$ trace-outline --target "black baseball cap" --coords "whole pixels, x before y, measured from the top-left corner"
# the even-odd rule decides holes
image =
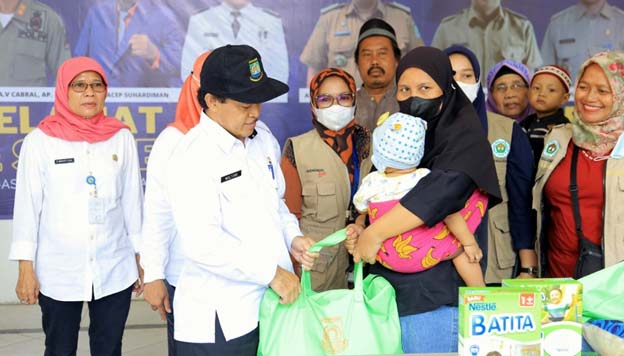
[[[289,88],[287,84],[267,76],[262,63],[260,54],[252,47],[245,45],[226,45],[213,50],[203,64],[200,76],[200,98],[207,93],[249,104],[266,102],[288,92]]]

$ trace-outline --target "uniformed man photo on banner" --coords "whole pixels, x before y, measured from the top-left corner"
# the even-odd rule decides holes
[[[624,49],[624,11],[616,6],[611,5],[605,0],[580,0],[577,4],[563,10],[552,16],[543,39],[541,50],[545,64],[556,64],[569,71],[573,82],[582,63],[596,53],[606,50]]]
[[[71,56],[67,42],[65,28],[61,17],[48,6],[34,0],[0,0],[0,86],[47,86],[55,80],[54,76],[62,63]],[[50,73],[52,77],[48,78],[46,73]]]
[[[109,78],[109,87],[179,87],[181,83],[179,71],[183,31],[173,13],[166,7],[153,0],[100,0],[89,9],[74,51],[74,56],[89,56],[101,63]]]
[[[508,59],[523,63],[533,71],[542,64],[542,60],[537,43],[533,26],[526,17],[501,6],[501,0],[471,0],[471,7],[462,10],[457,14],[444,18],[435,32],[431,45],[440,49],[444,49],[454,45],[461,45],[468,48],[475,53],[480,64],[484,69],[481,73],[481,82],[485,83],[488,70],[501,60]]]
[[[358,88],[362,83],[354,58],[355,51],[361,26],[368,20],[372,18],[380,18],[391,24],[395,31],[398,44],[402,53],[406,53],[410,50],[424,44],[417,26],[414,22],[410,7],[399,2],[384,2],[380,0],[353,0],[349,3],[337,3],[321,9],[321,15],[301,54],[300,59],[308,67],[307,72],[306,86],[314,75],[323,68],[333,67],[345,70],[354,77]]]
[[[192,69],[193,63],[198,56],[205,51],[214,49],[227,44],[243,44],[252,45],[262,56],[267,70],[273,77],[288,84],[289,72],[288,53],[287,51],[282,20],[278,13],[270,9],[254,6],[250,0],[223,0],[221,4],[201,11],[190,18],[183,49],[181,67],[181,78],[186,78]]]

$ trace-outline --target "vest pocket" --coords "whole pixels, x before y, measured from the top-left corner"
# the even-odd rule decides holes
[[[618,185],[617,198],[613,197],[614,201],[621,201],[620,198],[624,196],[624,176],[619,176],[618,179]],[[618,223],[624,223],[624,210],[618,209],[617,220]]]
[[[325,247],[319,252],[319,257],[315,261],[314,266],[313,264],[312,270],[318,272],[325,272],[328,268],[328,266],[332,263],[336,256],[339,249],[338,245],[333,246]]]
[[[319,222],[325,222],[335,218],[338,216],[338,204],[336,196],[336,187],[335,183],[331,182],[331,183],[317,183],[318,201],[317,218]]]
[[[490,253],[495,253],[498,268],[503,269],[511,268],[515,265],[516,257],[513,247],[507,214],[507,204],[503,203],[489,210],[489,219],[493,222],[489,225],[491,230],[489,233],[493,234],[493,238],[494,246],[488,246]]]

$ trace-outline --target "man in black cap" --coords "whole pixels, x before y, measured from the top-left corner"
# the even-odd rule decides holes
[[[228,45],[214,50],[204,63],[201,72],[198,99],[203,109],[199,123],[183,137],[171,157],[167,169],[167,188],[176,227],[179,232],[186,261],[178,282],[174,303],[176,351],[178,355],[256,355],[259,340],[258,319],[260,301],[268,286],[280,296],[283,303],[292,303],[300,294],[300,283],[293,271],[289,250],[304,268],[311,268],[315,257],[306,252],[313,243],[313,239],[302,236],[296,217],[290,213],[283,201],[284,181],[279,163],[280,153],[279,145],[267,127],[258,120],[262,103],[288,92],[288,85],[267,76],[258,51],[246,45]]]
[[[395,32],[391,25],[379,18],[374,18],[365,22],[360,29],[355,55],[355,59],[363,84],[356,94],[356,120],[358,124],[367,128],[372,132],[380,115],[386,112],[394,113],[399,111],[398,103],[395,98],[396,92],[396,84],[394,78],[395,72],[401,55],[401,51],[398,45]]]

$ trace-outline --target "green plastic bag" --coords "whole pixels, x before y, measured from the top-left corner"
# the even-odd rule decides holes
[[[363,281],[362,262],[355,264],[354,275],[354,289],[331,290],[319,293],[312,290],[309,271],[302,271],[302,292],[296,301],[289,305],[279,304],[279,296],[271,289],[267,289],[260,306],[260,338],[258,355],[269,356],[296,355],[343,355],[402,354],[401,331],[394,290],[388,281],[381,277],[370,275]],[[344,228],[318,242],[311,248],[311,252],[318,252],[322,247],[331,246],[342,242],[346,237]]]
[[[624,321],[624,262],[619,263],[579,279],[583,284],[583,320],[617,320]]]

